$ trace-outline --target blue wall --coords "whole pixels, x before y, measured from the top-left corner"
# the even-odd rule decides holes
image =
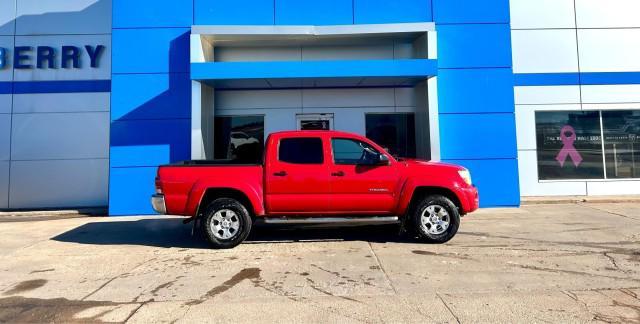
[[[191,25],[298,25],[364,24],[383,23],[427,22],[435,20],[438,32],[439,100],[442,158],[447,161],[462,164],[470,169],[479,188],[482,206],[514,206],[519,204],[518,179],[516,153],[508,0],[330,0],[316,1],[280,0],[113,0],[113,54],[109,207],[111,215],[152,214],[148,197],[154,192],[154,178],[158,165],[190,158],[190,108],[191,102],[189,52],[189,33]],[[496,170],[500,170],[501,176],[496,177]]]
[[[183,160],[190,158],[190,135],[191,83],[189,73],[189,40],[190,28],[193,23],[193,1],[155,0],[113,0],[112,101],[111,113],[109,211],[110,215],[153,214],[148,199],[154,191],[154,180],[158,165]]]
[[[440,124],[441,158],[445,161],[462,165],[470,169],[474,181],[479,189],[481,206],[518,206],[520,198],[519,191],[513,89],[513,82],[508,0],[433,0],[433,9],[438,35],[438,104]]]

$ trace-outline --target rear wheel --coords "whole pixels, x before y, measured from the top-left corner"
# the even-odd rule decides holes
[[[209,204],[203,217],[202,229],[204,235],[213,247],[219,249],[233,248],[245,240],[251,231],[252,221],[248,211],[245,206],[235,199],[227,198],[218,198]]]
[[[458,230],[460,223],[460,216],[457,208],[449,198],[441,195],[430,195],[421,200],[413,209],[409,215],[410,227],[420,241],[432,243],[445,243],[455,236]]]

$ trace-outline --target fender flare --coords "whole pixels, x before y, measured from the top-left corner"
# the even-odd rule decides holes
[[[265,211],[264,208],[262,192],[259,188],[246,182],[241,182],[230,184],[227,182],[223,183],[210,179],[198,180],[192,187],[189,194],[185,208],[186,213],[190,215],[198,216],[200,206],[207,190],[212,189],[228,189],[237,191],[243,194],[247,198],[251,205],[246,207],[250,207],[256,215],[264,215]]]

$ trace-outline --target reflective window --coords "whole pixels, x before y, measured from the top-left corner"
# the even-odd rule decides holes
[[[264,116],[218,116],[214,118],[214,158],[219,159],[228,160],[239,163],[257,163],[262,162],[264,133]]]
[[[332,147],[334,162],[336,164],[348,164],[352,165],[359,164],[371,164],[367,161],[372,161],[378,157],[379,152],[374,149],[373,147],[366,143],[360,141],[349,139],[341,139],[337,138],[332,140]]]
[[[330,121],[328,120],[301,120],[300,123],[300,130],[329,130],[330,128]]]
[[[600,179],[604,177],[599,111],[584,112],[576,111],[554,111],[552,112],[536,112],[537,154],[539,179],[543,180],[560,179]]]
[[[416,156],[415,123],[415,119],[414,114],[394,113],[396,114],[366,114],[366,137],[370,139],[387,150],[392,155],[400,157],[408,157],[412,158]]]
[[[322,139],[314,137],[310,137],[308,138],[286,138],[280,140],[278,152],[278,159],[283,162],[298,164],[323,164],[323,154]]]
[[[607,178],[640,178],[640,111],[637,110],[633,111],[602,111],[606,167],[606,174]]]

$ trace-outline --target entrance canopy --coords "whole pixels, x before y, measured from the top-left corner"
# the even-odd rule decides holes
[[[193,26],[191,38],[191,79],[202,82],[215,89],[256,89],[342,87],[386,87],[413,86],[437,74],[435,25],[431,23],[408,23],[404,24],[313,26]]]

